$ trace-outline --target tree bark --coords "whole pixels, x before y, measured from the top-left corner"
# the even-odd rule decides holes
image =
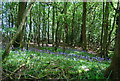
[[[38,26],[38,30],[37,43],[40,48],[40,38],[41,40],[40,36],[41,24],[41,12],[39,12],[39,17],[38,22],[39,22]],[[41,10],[41,5],[40,7],[41,4],[39,2],[39,7],[38,11]]]
[[[101,35],[100,46],[101,44],[100,52],[99,56],[102,57],[103,56],[102,51],[103,53],[102,49],[103,51],[103,33],[104,21],[104,12],[105,2],[103,2],[103,12],[102,25]]]
[[[45,24],[46,26],[45,21],[45,5],[43,5],[43,16],[42,20],[43,22],[42,35],[42,48],[44,45],[44,41],[46,41],[46,28]]]
[[[11,40],[6,47],[6,48],[3,54],[2,55],[2,59],[4,60],[7,55],[8,57],[10,50],[11,45],[12,46],[16,39],[22,31],[26,17],[27,17],[30,11],[30,9],[31,9],[34,2],[31,2],[28,6],[27,8],[21,17],[22,17],[22,19],[18,28],[17,32]]]
[[[68,43],[68,30],[67,17],[67,2],[64,2],[64,26],[65,30],[64,28],[65,32],[65,41],[63,42]]]
[[[107,42],[108,44],[107,40],[108,42],[108,25],[109,21],[108,23],[109,13],[109,2],[106,2],[106,6],[104,11],[104,4],[103,2],[103,8],[104,12],[103,10],[103,19],[102,26],[101,39],[101,51],[100,56],[106,58],[108,57]]]
[[[57,25],[55,35],[55,50],[56,52],[59,45],[58,44],[58,35],[59,23],[59,19],[57,19],[58,15],[58,12],[56,7],[56,13]]]
[[[108,38],[108,25],[109,21],[108,23],[109,13],[109,2],[106,2],[105,14],[105,18],[104,22],[105,20],[104,25],[103,30],[104,28],[103,32],[104,30],[103,34],[104,32],[103,41],[103,51],[102,49],[103,53],[102,51],[103,55],[103,57],[106,58],[108,57],[107,42]]]
[[[19,2],[19,7],[17,19],[17,28],[18,28],[22,20],[21,16],[22,16],[26,8],[27,2]],[[22,31],[16,39],[13,45],[16,49],[17,48],[20,47],[20,43],[22,40],[23,36],[23,32]]]
[[[50,6],[48,4],[49,9],[48,7],[48,34],[47,32],[48,38],[48,45],[50,43],[49,38],[50,38],[49,35],[49,22],[50,10]]]
[[[111,38],[113,31],[115,27],[116,14],[117,13],[115,13],[113,22],[111,31],[109,33],[108,41],[107,46],[107,50],[108,50],[111,43],[114,39],[114,37],[111,41]]]
[[[86,5],[87,7],[87,2],[83,2],[83,11],[82,18],[82,22],[81,35],[81,45],[84,51],[85,49],[86,51],[86,16],[87,10]]]
[[[112,59],[111,65],[106,69],[105,73],[105,77],[111,78],[109,79],[112,81],[120,81],[120,5],[116,11],[117,15],[116,21],[117,27],[116,31],[116,35],[115,48],[115,53]]]
[[[74,34],[75,36],[74,31],[74,25],[75,13],[75,3],[73,4],[74,6],[72,17],[72,28],[71,41],[71,45],[73,45],[74,39]]]
[[[30,18],[29,22],[30,20],[29,27],[29,35],[28,39],[30,42],[33,37],[32,32],[32,8],[30,11]]]
[[[55,5],[53,1],[52,15],[53,16],[52,21],[52,45],[54,48],[54,33],[55,21],[55,9],[54,5]]]

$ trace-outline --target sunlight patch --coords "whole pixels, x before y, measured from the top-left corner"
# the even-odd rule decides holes
[[[85,71],[89,71],[89,69],[85,66],[81,66],[81,68]]]

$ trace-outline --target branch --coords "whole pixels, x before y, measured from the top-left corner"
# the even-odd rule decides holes
[[[12,73],[1,80],[4,80],[9,77],[13,76],[14,74],[20,72],[18,71],[22,71],[25,67],[25,64],[21,64],[23,65],[19,65],[21,66],[19,67],[12,72],[10,72]]]
[[[116,12],[117,10],[114,6],[112,2],[111,3],[110,1],[111,5]]]
[[[9,44],[7,44],[6,48],[3,54],[2,55],[2,59],[4,60],[7,55],[8,57],[10,50],[10,48],[16,39],[22,31],[25,20],[29,13],[31,9],[34,2],[30,2],[30,3],[24,13],[23,12],[22,20],[15,35],[14,36],[11,40]]]

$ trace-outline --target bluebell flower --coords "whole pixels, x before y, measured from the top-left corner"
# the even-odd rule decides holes
[[[82,56],[82,58],[85,58],[85,56]]]
[[[94,57],[92,57],[92,59],[97,59]]]
[[[49,52],[51,54],[54,52]]]
[[[99,60],[101,57],[98,57]]]
[[[38,50],[41,52],[43,50]]]
[[[65,54],[67,53],[62,53]]]
[[[100,58],[99,61],[103,61],[104,59],[105,58]]]
[[[83,51],[80,52],[87,52],[83,50]]]
[[[111,61],[111,59],[107,59],[110,61]]]
[[[62,52],[58,53],[61,54],[65,54]]]
[[[104,60],[104,58],[101,58],[101,60]]]
[[[74,53],[72,56],[76,56]]]
[[[86,56],[87,61],[89,59],[91,58],[88,56]]]

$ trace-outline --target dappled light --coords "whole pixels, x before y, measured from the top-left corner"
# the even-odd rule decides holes
[[[92,81],[96,80],[101,81],[120,81],[120,23],[120,2],[98,2],[94,3],[86,2],[73,2],[75,1],[67,2],[30,2],[32,1],[27,2],[23,2],[1,2],[2,6],[0,8],[2,10],[1,17],[1,25],[0,32],[2,36],[0,39],[0,52],[1,56],[0,61],[1,59],[0,76],[0,80],[3,81],[27,81],[25,80],[32,81],[59,81],[57,80],[64,81]]]

